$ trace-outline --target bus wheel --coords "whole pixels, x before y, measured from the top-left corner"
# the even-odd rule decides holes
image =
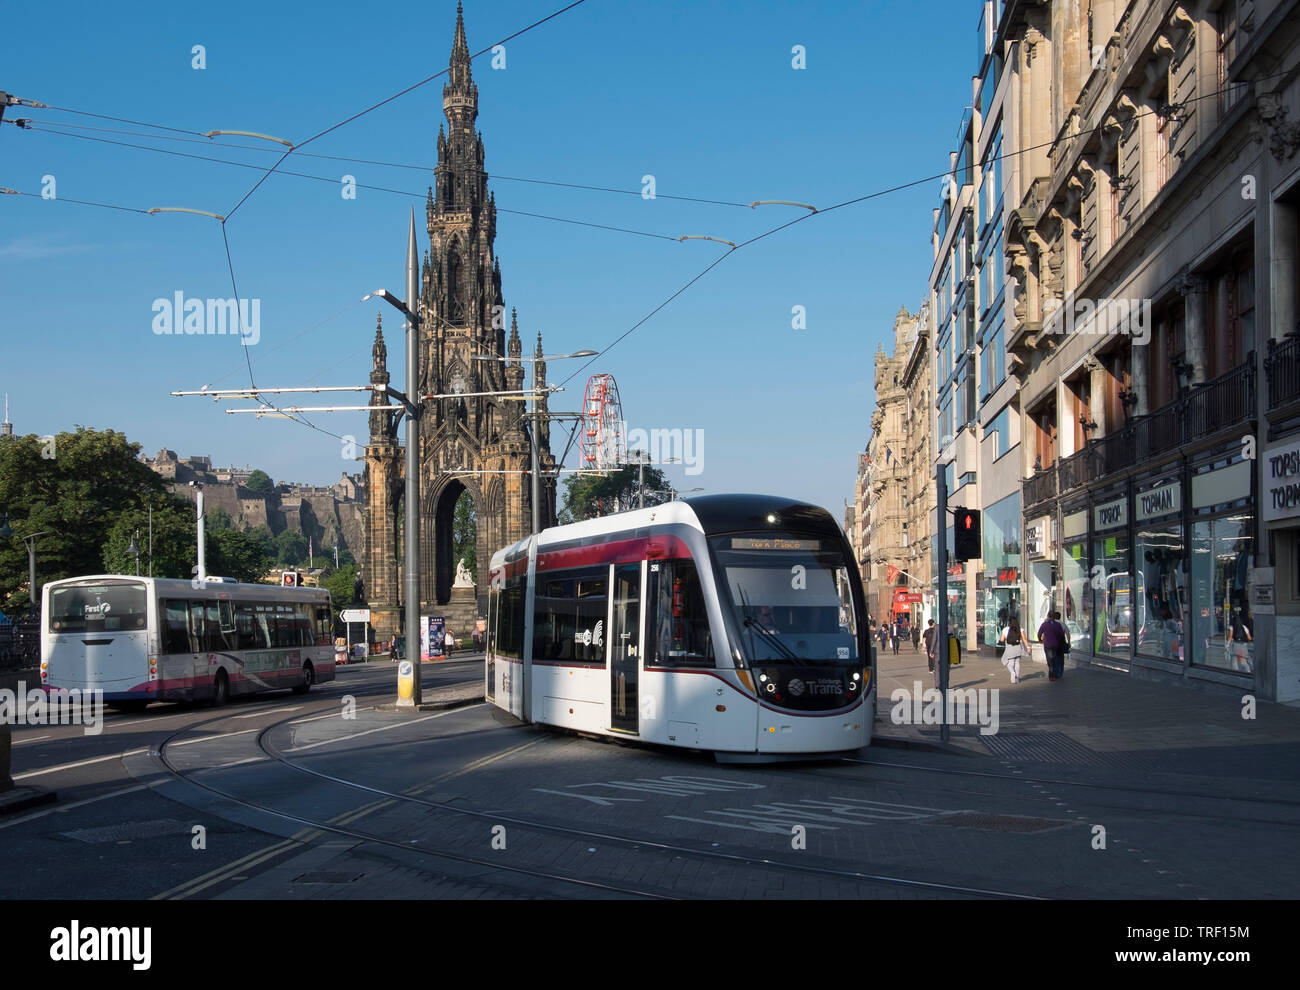
[[[225,705],[229,699],[229,693],[228,678],[224,670],[220,670],[217,674],[214,680],[213,687],[213,693],[211,697],[210,703],[212,707],[220,707]]]
[[[304,682],[296,686],[292,689],[294,694],[305,694],[310,690],[314,683],[314,669],[310,663],[306,663],[303,667]]]

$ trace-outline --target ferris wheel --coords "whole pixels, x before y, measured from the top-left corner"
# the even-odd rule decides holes
[[[583,403],[583,432],[581,449],[583,469],[602,470],[618,468],[626,459],[626,441],[621,404],[615,379],[610,374],[598,374],[590,377],[586,386]]]

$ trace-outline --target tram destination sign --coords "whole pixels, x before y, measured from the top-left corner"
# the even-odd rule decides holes
[[[737,550],[757,550],[816,551],[821,549],[821,541],[816,539],[798,539],[778,537],[732,537],[731,542],[731,548]]]

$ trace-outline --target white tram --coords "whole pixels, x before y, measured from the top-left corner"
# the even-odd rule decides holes
[[[99,575],[52,581],[42,588],[41,683],[47,693],[102,691],[104,700],[118,709],[139,709],[154,701],[205,701],[221,705],[231,696],[285,688],[302,694],[315,683],[335,679],[330,596],[326,589],[249,584],[209,578],[205,582],[117,575]]]
[[[720,761],[765,761],[853,751],[870,744],[876,692],[875,661],[864,624],[865,601],[851,549],[836,521],[823,508],[783,498],[753,495],[713,495],[686,499],[546,530],[497,552],[492,558],[485,679],[485,699],[525,720],[583,732],[714,751]]]

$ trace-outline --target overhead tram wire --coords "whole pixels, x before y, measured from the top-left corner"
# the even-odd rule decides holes
[[[939,173],[892,186],[803,214],[735,245],[717,258],[600,351],[602,357],[639,328],[723,261],[742,249],[794,225],[827,213],[951,176],[953,168]],[[1057,145],[1057,139],[998,155],[987,157],[972,165],[972,169],[981,169],[988,163]],[[1218,90],[1199,95],[1161,108],[1176,110],[1190,103],[1219,96],[1245,83],[1240,82]],[[565,385],[597,360],[593,357],[559,383]],[[1103,129],[1103,123],[1090,128],[1081,128],[1071,135],[1072,140]],[[1158,110],[1144,110],[1134,113],[1130,119],[1135,120],[1145,116],[1158,116]],[[1280,72],[1269,75],[1276,76],[1286,74]],[[1266,75],[1255,78],[1270,78]]]
[[[259,165],[209,156],[199,155],[85,135],[70,133],[45,127],[31,127],[33,131],[104,143],[196,160],[258,170],[263,168]],[[678,238],[658,233],[598,223],[566,217],[560,217],[497,206],[497,212],[598,229],[676,242]],[[411,191],[356,182],[356,188],[410,197],[424,201],[428,191]],[[313,180],[337,186],[339,180],[335,177],[314,175],[281,169],[274,174]]]
[[[661,310],[707,274],[723,260],[735,252],[769,236],[812,217],[837,210],[847,206],[853,205],[929,182],[935,181],[952,174],[952,170],[948,169],[942,172],[903,183],[844,201],[825,208],[821,208],[815,213],[803,214],[758,235],[739,243],[725,254],[721,255],[705,268],[674,292],[666,299],[658,305],[602,350],[602,355],[632,334]],[[981,168],[988,163],[1005,159],[1015,155],[1020,155],[1032,151],[1055,145],[1057,141],[1048,141],[1040,144],[994,156],[989,156],[981,160],[977,165]],[[315,139],[351,120],[382,105],[443,74],[446,70],[434,76],[414,85],[367,110],[362,111],[345,121],[309,139],[310,141]],[[1232,85],[1223,89],[1205,93],[1171,106],[1179,107],[1194,102],[1218,96],[1238,86],[1244,85],[1244,81]],[[596,360],[593,358],[578,368],[559,384],[566,384],[588,367]],[[1093,131],[1101,129],[1104,125],[1100,124],[1095,127],[1086,129],[1080,129],[1073,137],[1078,137]],[[1133,114],[1133,120],[1141,117],[1155,115],[1156,111],[1150,110],[1144,110]],[[577,2],[549,16],[553,17],[585,1],[578,0]],[[1256,77],[1256,79],[1269,78],[1273,76],[1283,75],[1285,73],[1279,72]],[[168,152],[164,149],[147,148],[144,150],[151,150],[165,153],[178,154],[182,153]],[[476,58],[485,52],[492,50],[488,47],[471,57]],[[117,207],[108,207],[106,208],[129,210],[129,208]],[[106,143],[121,144],[125,142],[106,141]],[[22,195],[34,196],[37,194],[25,193],[18,193]],[[230,164],[244,165],[246,163],[238,163],[226,162]],[[92,204],[86,205],[106,206],[106,204]],[[86,137],[82,135],[66,135],[76,137]],[[310,142],[303,142],[303,145],[296,146],[299,148]],[[167,129],[181,131],[176,127]],[[197,156],[181,155],[185,157],[203,157]],[[394,190],[381,190],[392,192],[401,192]],[[197,132],[190,132],[180,131],[184,133],[199,133]],[[147,126],[162,126],[160,125],[143,125]],[[517,36],[521,31],[510,37]],[[320,178],[311,176],[305,176],[311,178]],[[89,138],[93,140],[107,140]],[[146,211],[131,211],[135,212],[148,212]],[[284,173],[288,175],[297,173]],[[540,20],[537,24],[544,23]],[[120,118],[108,118],[112,119],[122,119]],[[563,219],[561,218],[549,218],[553,219]],[[654,236],[664,236],[662,235],[650,235]],[[529,30],[531,27],[522,30]],[[267,175],[272,174],[268,171]],[[214,161],[223,161],[218,159]],[[18,192],[13,190],[9,191]]]
[[[230,218],[297,148],[304,147],[316,140],[430,82],[447,74],[450,69],[444,69],[323,130],[296,145],[291,145],[231,210],[227,211],[221,219],[224,246],[236,301],[240,298],[235,283],[233,262],[225,229]],[[470,61],[586,2],[586,0],[575,0],[566,6],[512,34],[470,56]],[[340,439],[339,435],[334,434],[292,414],[281,413],[314,429]],[[250,386],[256,391],[250,356],[246,347],[245,355],[250,377]]]
[[[287,150],[226,215],[227,219],[233,215],[267,178],[276,171],[281,163],[299,148],[304,147],[346,125],[447,74],[450,68],[435,73],[319,132]],[[583,4],[587,0],[574,0],[570,4],[494,43],[469,56],[472,61],[500,46]]]

